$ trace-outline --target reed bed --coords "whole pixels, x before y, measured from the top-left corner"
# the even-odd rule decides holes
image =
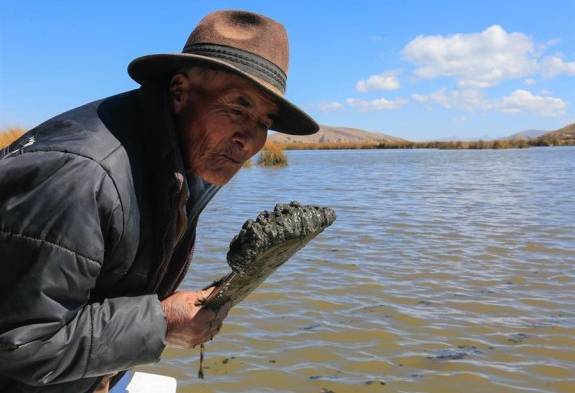
[[[493,140],[487,141],[483,140],[473,141],[439,141],[417,142],[406,141],[396,142],[375,142],[365,143],[343,142],[317,143],[292,143],[274,144],[277,149],[290,150],[326,150],[349,149],[451,149],[495,149],[524,148],[542,146],[562,146],[575,145],[575,138],[565,137],[561,138],[557,137],[542,137],[530,139],[498,140]]]
[[[264,167],[282,167],[288,165],[287,155],[285,154],[284,149],[281,145],[272,143],[267,143],[264,147],[260,152],[257,164]]]
[[[5,130],[0,130],[0,149],[5,147],[12,143],[15,140],[24,134],[25,130],[23,128],[15,127],[11,127],[13,128],[3,129]]]

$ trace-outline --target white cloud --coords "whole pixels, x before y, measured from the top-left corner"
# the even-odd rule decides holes
[[[532,85],[536,83],[537,82],[536,80],[532,78],[529,78],[523,81],[525,82],[522,82],[526,85]]]
[[[533,112],[543,116],[557,116],[565,114],[565,111],[567,106],[566,102],[559,98],[544,96],[537,96],[526,90],[516,90],[508,96],[502,98],[496,102],[497,109],[507,113]]]
[[[367,80],[361,80],[356,83],[356,90],[360,92],[366,92],[372,90],[395,90],[400,88],[400,83],[397,78],[398,72],[394,71],[389,71],[379,74],[370,76]]]
[[[554,77],[562,74],[575,75],[575,61],[567,61],[559,54],[544,57],[544,51],[560,41],[552,40],[544,44],[535,44],[531,38],[522,33],[515,32],[509,33],[498,25],[493,25],[479,33],[419,36],[412,40],[404,47],[402,54],[404,58],[416,66],[414,73],[419,78],[428,79],[440,77],[452,77],[457,79],[460,88],[486,88],[494,86],[505,80],[521,78],[527,78],[524,83],[531,86],[536,80],[528,77],[541,75],[547,78]]]
[[[318,104],[317,105],[318,109],[323,112],[327,112],[336,111],[344,108],[344,104],[334,101],[325,101]]]
[[[563,100],[559,98],[547,96],[538,96],[526,90],[516,90],[509,95],[496,99],[487,99],[481,90],[476,89],[460,90],[450,90],[443,89],[427,95],[415,94],[412,95],[413,100],[428,105],[436,104],[448,109],[461,109],[469,111],[481,110],[482,111],[499,111],[510,114],[524,112],[529,112],[544,116],[559,116],[565,114],[567,103]]]
[[[415,71],[416,75],[422,78],[433,78],[441,76],[449,76],[457,78],[458,82],[461,87],[483,88],[492,86],[503,80],[508,79],[525,77],[532,74],[536,69],[535,48],[531,38],[521,33],[507,33],[501,26],[493,25],[479,33],[465,34],[457,34],[446,36],[437,35],[431,36],[419,36],[406,45],[402,53],[405,58],[419,67]]]
[[[375,99],[370,101],[352,98],[348,98],[346,102],[349,106],[357,108],[361,111],[391,110],[400,108],[409,102],[408,100],[400,98],[393,100],[388,100],[384,98]]]
[[[480,90],[474,89],[452,90],[442,89],[429,95],[413,94],[412,97],[417,102],[429,104],[437,104],[445,108],[452,109],[462,109],[470,111],[478,109],[489,109],[491,104],[484,98],[483,94]]]
[[[546,47],[550,47],[555,46],[561,43],[562,40],[558,38],[554,38],[547,41],[544,45]]]
[[[558,55],[547,57],[548,58],[543,59],[541,66],[541,72],[543,76],[549,78],[562,74],[575,75],[575,61],[569,62],[564,61],[562,57]]]

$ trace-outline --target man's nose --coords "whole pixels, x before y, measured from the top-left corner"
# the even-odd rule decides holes
[[[239,148],[243,150],[245,150],[246,149],[247,141],[244,135],[244,133],[240,132],[236,132],[233,137],[233,143]]]
[[[254,139],[257,131],[256,126],[250,122],[249,122],[244,125],[234,134],[233,138],[233,142],[244,150],[246,150],[250,141]]]

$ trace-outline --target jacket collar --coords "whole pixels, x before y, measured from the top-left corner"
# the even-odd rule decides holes
[[[154,172],[158,176],[156,180],[164,185],[166,182],[179,189],[184,191],[187,200],[189,193],[188,185],[186,179],[186,174],[182,152],[169,109],[168,99],[166,90],[161,86],[153,85],[151,86],[141,87],[139,91],[139,96],[144,129],[143,132],[145,140],[145,149],[149,152],[148,157],[156,157],[157,159],[153,166]]]
[[[163,86],[152,85],[139,88],[139,96],[143,125],[142,133],[146,155],[151,161],[148,166],[148,170],[151,176],[149,180],[154,206],[154,222],[158,252],[157,261],[152,270],[148,283],[148,289],[153,292],[157,292],[168,270],[175,247],[186,231],[188,226],[186,207],[189,194],[188,184],[182,154],[169,109],[167,91]]]

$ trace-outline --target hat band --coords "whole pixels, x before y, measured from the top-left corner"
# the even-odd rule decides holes
[[[265,81],[281,91],[282,94],[285,93],[287,76],[278,66],[264,58],[256,54],[232,47],[214,44],[192,44],[184,46],[183,53],[195,54],[225,60],[246,73],[251,74]]]

